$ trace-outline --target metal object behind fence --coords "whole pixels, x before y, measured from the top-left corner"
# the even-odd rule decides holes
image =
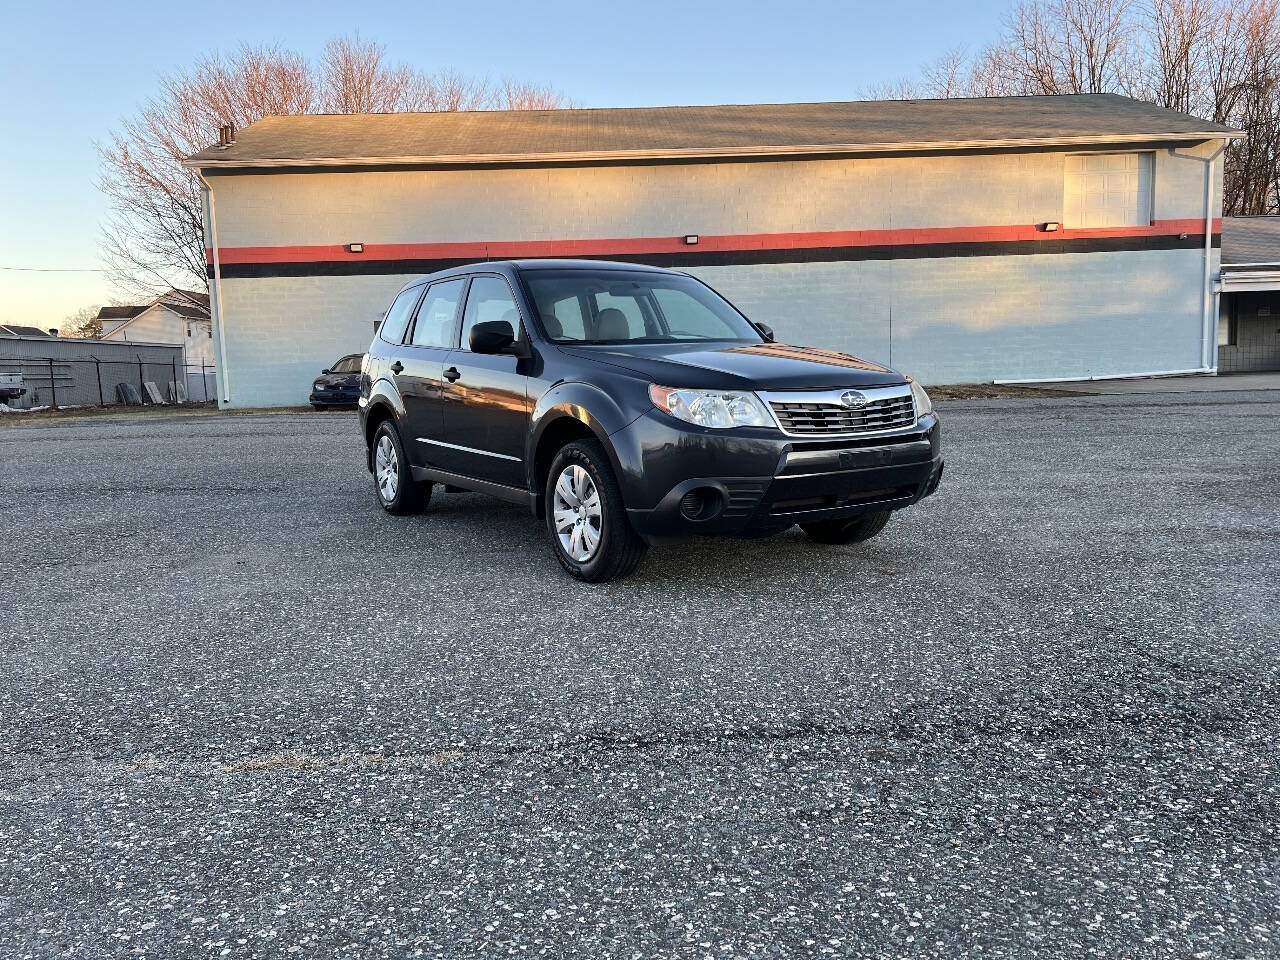
[[[207,365],[187,365],[172,359],[101,360],[96,358],[8,357],[0,355],[0,402],[12,409],[29,409],[45,407],[105,407],[127,405],[138,402],[148,405],[173,405],[210,403],[216,400],[215,368]]]

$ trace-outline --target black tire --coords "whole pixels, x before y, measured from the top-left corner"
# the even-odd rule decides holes
[[[396,515],[406,515],[422,511],[429,503],[432,485],[415,481],[400,437],[392,421],[386,420],[381,423],[375,432],[372,443],[373,477],[376,496],[380,505],[389,513]],[[379,459],[384,452],[384,441],[388,442],[395,458],[388,457],[385,461]],[[389,480],[393,475],[394,483]]]
[[[826,544],[846,544],[865,541],[875,536],[882,531],[891,516],[891,511],[880,511],[861,515],[853,518],[818,522],[800,525],[804,532],[813,541]]]
[[[326,405],[317,403],[312,403],[313,409],[319,412],[324,411],[327,409]]]
[[[581,440],[569,444],[560,450],[553,461],[547,477],[544,504],[547,525],[552,539],[553,549],[560,564],[570,575],[585,582],[602,583],[619,579],[633,573],[647,551],[647,545],[630,526],[619,486],[604,448],[595,440]],[[599,511],[598,539],[593,551],[584,559],[577,559],[567,551],[556,525],[556,487],[561,475],[574,466],[579,467],[588,475],[598,497]],[[584,519],[584,528],[589,522]]]

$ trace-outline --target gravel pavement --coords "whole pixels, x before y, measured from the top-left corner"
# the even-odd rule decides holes
[[[473,495],[440,495],[422,517],[392,518],[377,508],[352,414],[55,423],[0,429],[0,654],[0,957],[410,956],[449,957],[1260,957],[1280,954],[1280,393],[953,402],[942,408],[948,467],[939,495],[895,517],[882,536],[862,546],[815,547],[796,532],[761,541],[701,541],[652,553],[633,580],[595,588],[565,578],[536,522],[521,509]]]

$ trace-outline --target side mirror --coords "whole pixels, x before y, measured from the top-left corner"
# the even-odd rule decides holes
[[[756,322],[754,325],[767,342],[774,342],[776,338],[773,329],[767,324],[760,322]]]
[[[497,354],[505,351],[515,342],[515,334],[511,324],[505,320],[479,322],[472,327],[469,337],[469,347],[472,352],[478,354]]]
[[[328,368],[326,368],[322,370],[322,375],[326,375],[331,373],[331,370]]]

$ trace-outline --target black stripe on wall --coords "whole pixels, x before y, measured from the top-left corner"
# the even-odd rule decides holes
[[[667,253],[602,255],[594,258],[672,267],[720,266],[766,264],[847,262],[1092,253],[1203,248],[1203,234],[1189,234],[1184,238],[1178,235],[1019,241],[1008,241],[788,249],[772,249]],[[291,263],[222,264],[222,278],[427,274],[476,261],[472,259],[408,260],[358,260]],[[1220,235],[1213,235],[1212,246],[1220,247]],[[214,270],[210,264],[206,273],[212,279]]]

